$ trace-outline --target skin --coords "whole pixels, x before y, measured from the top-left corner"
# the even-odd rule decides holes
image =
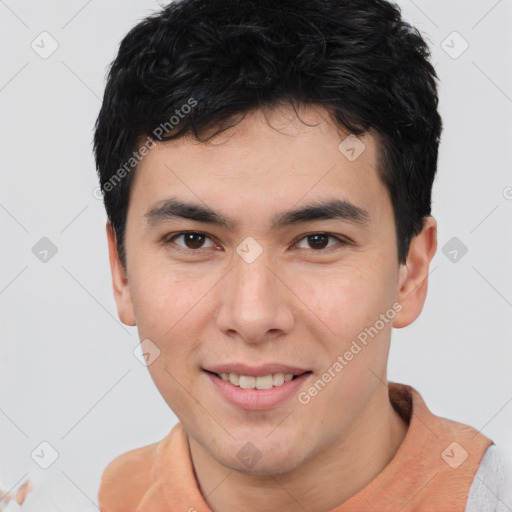
[[[106,222],[114,293],[121,322],[137,326],[141,340],[150,338],[162,353],[148,368],[157,387],[188,433],[191,457],[201,491],[213,512],[236,512],[251,502],[251,511],[328,511],[347,500],[374,479],[391,460],[405,437],[408,427],[389,404],[386,371],[392,325],[398,329],[413,322],[422,310],[427,291],[429,264],[437,248],[436,221],[429,216],[420,234],[413,238],[406,263],[399,266],[392,205],[377,172],[378,141],[371,132],[359,138],[367,148],[355,161],[349,161],[337,148],[346,135],[331,121],[323,107],[301,107],[299,120],[291,107],[250,112],[242,122],[205,144],[188,137],[157,145],[139,164],[131,192],[126,231],[127,270],[119,262],[113,230]],[[213,364],[241,362],[251,365],[276,362],[307,368],[314,373],[299,391],[307,390],[349,347],[353,340],[398,301],[402,309],[307,406],[300,403],[295,396],[269,411],[248,411],[235,407],[219,395],[201,368]],[[343,198],[368,211],[370,221],[364,225],[337,219],[317,220],[273,230],[268,227],[273,215],[317,199]],[[150,227],[144,214],[157,202],[170,196],[205,205],[237,222],[237,230],[176,218]],[[261,245],[263,253],[250,265],[236,253],[236,247],[249,235]],[[262,456],[250,469],[236,455],[250,441]],[[165,246],[163,238],[188,229],[208,235],[192,244],[181,236]],[[319,246],[305,236],[323,232],[351,240],[348,246],[331,237]]]

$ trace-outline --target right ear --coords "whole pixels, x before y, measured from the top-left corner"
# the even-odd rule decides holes
[[[133,305],[128,280],[125,269],[119,257],[117,246],[115,233],[109,220],[107,220],[106,227],[110,263],[114,296],[117,305],[118,315],[122,323],[129,326],[135,326],[136,324]]]

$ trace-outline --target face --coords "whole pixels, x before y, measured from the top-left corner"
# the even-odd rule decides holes
[[[127,276],[121,272],[111,231],[109,235],[115,294],[121,320],[130,325],[137,325],[140,337],[157,357],[147,366],[156,386],[189,434],[215,461],[231,469],[253,474],[281,473],[295,469],[347,435],[369,407],[385,373],[392,325],[403,326],[419,313],[421,307],[403,300],[409,275],[406,266],[398,264],[393,212],[389,196],[377,173],[377,145],[373,135],[358,137],[364,151],[353,159],[361,145],[338,148],[347,135],[336,128],[323,108],[302,108],[299,120],[292,109],[251,112],[240,124],[204,144],[187,137],[157,145],[140,163],[133,181],[126,227]]]

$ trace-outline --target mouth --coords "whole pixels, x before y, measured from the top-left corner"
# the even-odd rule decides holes
[[[224,400],[239,409],[250,411],[260,411],[276,409],[288,403],[307,383],[313,377],[313,372],[294,367],[280,365],[267,365],[257,368],[238,364],[236,365],[224,365],[208,369],[203,369],[204,373],[213,386],[214,393],[218,394]]]
[[[223,372],[219,373],[207,370],[204,371],[222,380],[242,389],[248,389],[265,390],[281,386],[286,383],[296,379],[302,375],[313,373],[310,371],[305,371],[298,373],[276,373],[265,375],[257,376]]]

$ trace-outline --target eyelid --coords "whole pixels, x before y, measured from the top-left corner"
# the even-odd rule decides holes
[[[211,236],[204,232],[192,230],[187,230],[189,231],[184,231],[173,233],[167,235],[162,239],[162,243],[165,245],[172,243],[175,243],[174,239],[187,234],[195,234],[204,236],[211,240],[212,238]],[[176,244],[179,250],[182,250],[190,253],[195,252],[200,252],[206,248],[194,249],[189,249],[180,245]]]
[[[338,243],[325,249],[313,250],[315,249],[304,249],[300,248],[295,250],[307,250],[313,253],[324,254],[330,252],[331,249],[335,249],[340,246],[353,245],[353,242],[346,237],[332,233],[323,231],[313,231],[302,235],[292,243],[295,245],[309,236],[316,235],[324,235],[336,239]]]
[[[325,249],[311,249],[297,248],[293,250],[306,251],[311,253],[315,253],[319,255],[328,253],[337,248],[350,245],[354,245],[353,241],[342,235],[338,235],[333,233],[322,231],[311,231],[311,232],[303,234],[298,238],[293,241],[292,245],[296,245],[309,236],[316,235],[324,235],[336,239],[338,243]],[[177,232],[166,235],[162,240],[163,245],[174,243],[174,239],[186,234],[195,234],[204,236],[213,242],[212,237],[204,232],[192,230]],[[176,244],[179,250],[191,253],[199,253],[207,249],[212,249],[210,248],[189,249],[180,245]]]

